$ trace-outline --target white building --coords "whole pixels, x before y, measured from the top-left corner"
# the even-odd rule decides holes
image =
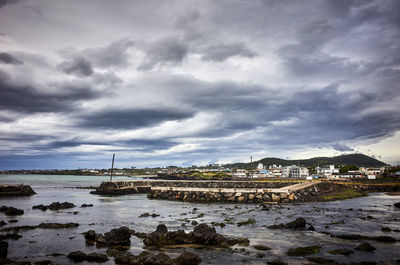
[[[329,177],[333,175],[335,173],[339,173],[339,168],[335,168],[335,166],[333,165],[328,166],[330,167],[317,167],[316,170],[318,175],[323,175]]]

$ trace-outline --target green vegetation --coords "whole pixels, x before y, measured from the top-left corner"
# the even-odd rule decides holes
[[[255,220],[250,218],[251,219],[249,219],[246,221],[242,221],[237,223],[237,225],[238,227],[246,225],[255,224],[256,222]]]
[[[326,201],[343,200],[348,199],[362,197],[367,196],[369,195],[365,192],[354,190],[355,189],[345,188],[347,189],[338,190],[337,192],[330,194],[321,196],[320,198],[322,201]]]
[[[339,172],[342,173],[346,173],[346,172],[359,170],[359,167],[358,167],[354,165],[345,165],[341,167],[340,166]]]

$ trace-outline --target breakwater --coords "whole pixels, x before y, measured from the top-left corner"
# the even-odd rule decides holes
[[[345,191],[356,191],[358,194],[345,194],[348,198],[356,196],[362,196],[368,192],[377,192],[400,191],[400,183],[382,183],[378,184],[354,183],[346,183],[323,181],[248,181],[185,181],[163,181],[157,180],[155,181],[130,181],[104,182],[92,193],[106,195],[119,195],[141,193],[147,193],[148,199],[176,200],[194,202],[219,202],[242,203],[276,203],[303,202],[325,200],[331,200],[323,197],[330,194],[336,194]],[[346,197],[336,196],[331,199],[343,199]]]

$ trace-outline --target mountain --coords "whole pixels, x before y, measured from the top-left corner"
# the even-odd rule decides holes
[[[343,155],[332,157],[318,157],[307,159],[292,160],[288,160],[277,158],[264,158],[253,162],[253,168],[257,167],[258,164],[261,163],[266,166],[273,165],[280,165],[284,166],[297,165],[308,167],[324,166],[329,165],[339,165],[337,166],[346,165],[354,165],[360,167],[377,167],[386,166],[387,164],[374,158],[368,156],[363,154],[349,154],[347,155]],[[235,163],[233,164],[227,164],[223,166],[231,168],[239,168],[250,169],[251,165],[250,163]]]

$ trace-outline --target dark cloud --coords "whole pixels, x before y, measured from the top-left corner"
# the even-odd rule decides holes
[[[148,70],[158,65],[173,64],[181,63],[188,53],[188,48],[185,43],[183,43],[181,39],[172,37],[168,37],[148,44],[142,47],[146,54],[145,58],[141,65],[139,66],[139,70]]]
[[[22,0],[0,0],[0,8],[4,7],[5,5],[14,4],[19,2]]]
[[[4,81],[0,80],[0,89],[1,93],[0,102],[0,109],[5,110],[28,113],[45,112],[51,112],[49,113],[71,110],[75,109],[77,107],[77,103],[83,100],[93,99],[98,97],[103,93],[87,87],[72,87],[67,84],[60,84],[60,93],[55,93],[43,92],[31,85],[17,85]]]
[[[334,150],[341,151],[339,152],[355,151],[354,149],[350,147],[343,143],[335,143],[333,146]]]
[[[249,49],[245,44],[246,43],[240,42],[242,43],[224,44],[212,46],[211,46],[204,50],[201,59],[204,61],[215,61],[220,62],[225,60],[229,58],[230,57],[236,56],[243,57],[252,58],[259,55],[257,53]]]
[[[147,109],[129,109],[125,110],[121,109],[113,110],[104,110],[100,112],[84,114],[80,116],[81,121],[79,122],[78,126],[93,128],[120,129],[126,129],[139,128],[154,125],[166,121],[175,120],[179,120],[191,117],[195,114],[189,111],[185,111],[182,109],[160,108],[151,108]]]
[[[71,74],[83,77],[87,77],[93,74],[94,73],[91,62],[85,58],[80,56],[77,56],[69,60],[63,62],[58,65],[58,68],[63,72],[69,74]]]
[[[23,64],[23,61],[20,60],[11,54],[9,53],[1,52],[0,55],[0,63],[9,64],[19,65]]]

